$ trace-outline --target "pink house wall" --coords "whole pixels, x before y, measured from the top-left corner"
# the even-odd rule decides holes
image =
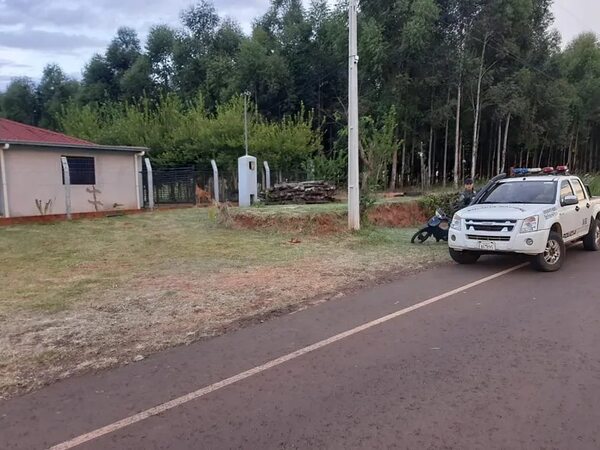
[[[15,145],[5,152],[6,174],[9,210],[12,217],[41,215],[34,200],[39,199],[44,204],[49,200],[53,200],[48,214],[66,214],[65,189],[62,179],[61,156],[82,156],[95,158],[96,189],[101,192],[97,194],[97,199],[103,203],[97,207],[102,211],[120,209],[138,209],[138,192],[136,186],[136,169],[135,158],[139,158],[134,152],[126,152],[73,149],[23,147]],[[71,204],[73,213],[97,211],[92,203],[93,195],[85,190],[93,186],[79,185],[71,185]]]

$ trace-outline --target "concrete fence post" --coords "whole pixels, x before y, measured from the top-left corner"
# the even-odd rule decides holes
[[[65,202],[67,218],[70,220],[72,219],[71,196],[71,192],[70,185],[71,187],[70,172],[68,162],[66,157],[61,157],[61,162],[63,170],[63,174],[65,191]]]
[[[213,192],[214,200],[218,203],[220,202],[219,183],[219,177],[218,168],[215,159],[211,160],[211,164],[213,172]]]
[[[265,182],[265,190],[267,190],[271,188],[271,176],[270,169],[269,165],[267,161],[264,161],[263,164],[264,164]]]
[[[154,187],[153,178],[153,171],[151,163],[149,158],[145,158],[145,164],[147,171],[147,180],[148,202],[149,210],[153,210],[155,205],[154,200],[154,192],[153,185]]]
[[[8,190],[7,176],[6,165],[5,161],[4,152],[10,148],[10,144],[4,144],[4,146],[0,148],[0,172],[1,184],[0,186],[2,195],[0,199],[0,207],[1,205],[0,211],[6,218],[10,217],[10,211],[8,197]]]

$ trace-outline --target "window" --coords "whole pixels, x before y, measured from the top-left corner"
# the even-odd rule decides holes
[[[480,203],[487,204],[506,204],[510,203],[531,204],[552,204],[556,201],[557,183],[553,181],[511,181],[497,184],[494,188],[481,199]]]
[[[95,159],[92,157],[66,156],[67,162],[69,168],[70,180],[70,185],[96,185],[95,174]],[[64,171],[63,169],[63,184],[65,184]]]
[[[562,199],[567,196],[570,196],[575,195],[572,188],[570,184],[567,180],[563,180],[561,184],[561,188],[560,197]]]
[[[586,199],[586,195],[584,191],[584,189],[580,182],[577,180],[572,180],[572,183],[579,201],[585,201]]]

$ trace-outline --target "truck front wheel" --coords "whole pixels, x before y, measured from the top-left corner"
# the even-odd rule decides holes
[[[452,259],[459,264],[467,265],[474,264],[478,261],[481,255],[477,252],[463,251],[457,251],[451,248],[450,247],[449,252]]]
[[[585,250],[592,251],[596,251],[600,250],[600,222],[597,218],[592,220],[590,226],[590,231],[585,237],[583,241],[583,245]]]
[[[532,262],[534,268],[539,271],[546,272],[551,272],[558,271],[561,267],[564,261],[566,253],[565,245],[561,235],[559,233],[552,231],[549,235],[545,251],[540,254],[535,256]]]

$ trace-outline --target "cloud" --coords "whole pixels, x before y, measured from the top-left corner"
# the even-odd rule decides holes
[[[69,53],[77,49],[90,48],[94,48],[106,44],[105,40],[100,39],[80,34],[71,34],[58,31],[28,30],[19,30],[15,31],[5,31],[0,34],[0,47],[28,50],[37,50],[62,52]]]
[[[0,58],[0,68],[4,67],[21,69],[24,68],[29,68],[30,66],[26,64],[17,63],[11,60],[5,59]]]
[[[175,27],[180,27],[180,12],[201,0],[0,0],[0,92],[12,77],[23,75],[38,77],[46,63],[58,63],[66,72],[78,74],[94,53],[102,53],[120,26],[129,26],[136,30],[143,41],[152,25],[165,24]],[[272,0],[211,0],[222,18],[228,17],[237,21],[248,34],[251,30],[252,20],[266,12]]]
[[[0,0],[0,15],[3,19],[3,23],[17,24],[27,28],[69,27],[73,30],[91,32],[95,34],[112,33],[121,25],[127,25],[144,32],[148,23],[166,23],[172,25],[179,25],[180,12],[198,2],[198,0],[40,0]],[[265,12],[271,0],[216,0],[212,2],[221,14],[230,16],[237,20],[248,30],[253,18]]]
[[[13,76],[5,75],[0,75],[0,91],[1,93],[4,89],[14,77]]]
[[[0,11],[5,23],[10,23],[33,27],[52,25],[58,26],[87,24],[92,23],[95,17],[95,10],[92,3],[84,1],[78,2],[45,1],[41,0],[5,0],[4,3],[0,2]]]
[[[555,18],[555,26],[561,33],[563,40],[563,45],[567,44],[578,35],[584,32],[591,31],[600,34],[600,24],[597,19],[600,13],[600,3],[596,1],[582,0],[556,0],[553,6],[553,10]]]

